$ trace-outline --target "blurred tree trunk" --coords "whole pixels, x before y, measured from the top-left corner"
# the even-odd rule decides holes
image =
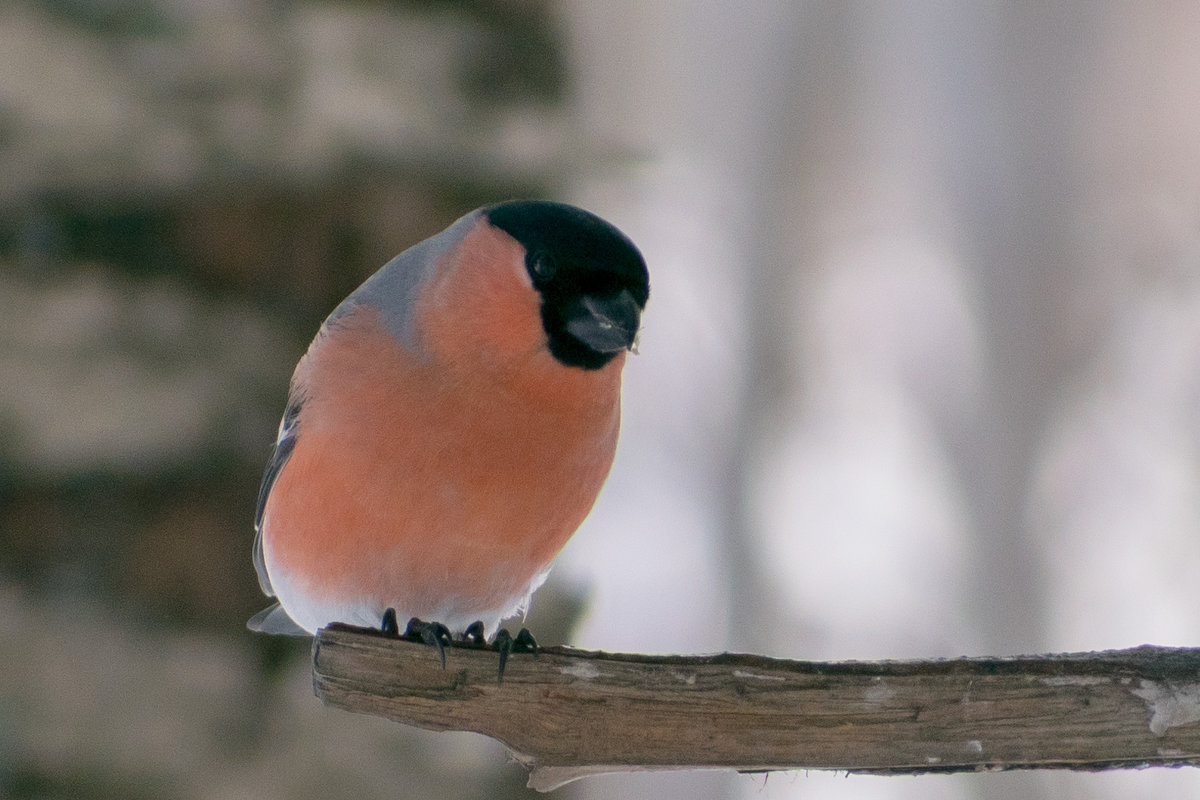
[[[934,123],[944,126],[943,182],[959,238],[956,244],[976,290],[984,350],[983,383],[978,404],[966,419],[943,417],[941,435],[954,464],[972,527],[971,563],[962,600],[972,620],[979,645],[987,652],[1034,652],[1048,647],[1046,624],[1047,577],[1043,547],[1031,534],[1028,513],[1038,450],[1070,356],[1067,351],[1070,291],[1079,271],[1070,237],[1072,208],[1080,196],[1071,136],[1070,100],[1078,93],[1090,14],[1079,3],[1042,4],[1025,2],[1011,5],[945,7],[918,46],[932,52],[930,81],[939,91],[945,112]],[[1038,775],[1027,775],[1018,790],[1026,798],[1047,796],[1048,785]],[[980,783],[975,787],[979,798],[1007,796],[1018,787]]]
[[[1070,362],[1071,290],[1081,271],[1071,236],[1072,210],[1081,199],[1068,105],[1081,89],[1089,16],[1080,5],[1022,3],[983,11],[967,7],[947,13],[925,43],[937,48],[938,73],[930,76],[955,114],[945,114],[944,180],[961,237],[957,244],[977,289],[985,347],[984,391],[968,425],[947,423],[942,432],[957,466],[974,527],[974,565],[967,600],[984,648],[998,652],[1032,652],[1046,647],[1043,549],[1030,536],[1028,513],[1032,474],[1053,403]]]
[[[730,193],[726,201],[733,217],[735,263],[726,266],[731,299],[738,298],[742,335],[735,360],[733,418],[721,455],[721,545],[728,586],[727,640],[734,651],[761,652],[779,646],[778,633],[789,627],[786,613],[763,572],[762,541],[754,511],[755,479],[778,432],[793,413],[791,402],[799,378],[793,322],[799,311],[793,291],[796,270],[805,268],[789,248],[792,239],[786,202],[789,194],[792,130],[800,122],[795,115],[797,85],[808,86],[807,51],[797,45],[813,38],[801,30],[809,22],[801,12],[805,5],[785,2],[754,6],[759,12],[746,24],[746,7],[731,5],[726,11],[732,19],[711,19],[709,37],[718,38],[736,30],[739,36],[724,43],[734,63],[714,64],[711,87],[716,86],[715,96],[697,98],[705,109],[721,108],[722,119],[710,144],[714,153],[724,153]]]

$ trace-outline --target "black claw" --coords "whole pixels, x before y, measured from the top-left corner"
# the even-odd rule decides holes
[[[497,632],[493,641],[492,647],[497,651],[499,655],[498,676],[497,685],[502,685],[503,677],[508,657],[513,650],[514,644],[513,638],[506,628],[500,628]]]
[[[486,647],[486,639],[484,633],[484,626],[482,621],[477,621],[470,624],[463,633],[462,642],[468,646],[478,648]]]
[[[383,615],[381,625],[381,630],[384,636],[394,638],[399,638],[399,633],[398,622],[396,612],[394,608],[388,608]]]
[[[506,628],[501,628],[496,633],[492,646],[499,654],[498,679],[497,685],[501,685],[508,658],[512,652],[537,654],[537,644],[533,636],[526,628],[521,628],[515,639]]]
[[[441,662],[442,667],[444,670],[446,665],[445,646],[452,644],[452,638],[448,629],[445,625],[435,622],[425,622],[413,616],[409,621],[405,629],[404,638],[422,642],[437,649]]]

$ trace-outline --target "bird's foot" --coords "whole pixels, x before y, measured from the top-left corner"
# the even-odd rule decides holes
[[[460,637],[455,639],[445,625],[437,622],[427,622],[415,617],[409,620],[403,634],[399,632],[397,616],[394,608],[388,608],[383,615],[380,628],[384,636],[422,642],[437,649],[444,670],[446,663],[445,649],[450,645],[475,649],[484,649],[489,647],[485,637],[483,621],[477,621],[469,625]],[[531,653],[536,655],[538,648],[536,641],[527,628],[522,628],[515,637],[504,627],[497,631],[490,647],[499,654],[498,685],[502,684],[503,678],[509,655],[513,653]]]
[[[446,666],[445,648],[453,643],[451,635],[447,627],[439,622],[426,622],[414,617],[409,620],[401,638],[412,641],[418,641],[436,648],[440,658],[442,669]],[[393,610],[389,609],[393,626],[395,625],[395,615]],[[385,613],[384,622],[386,627],[389,615]]]
[[[508,657],[513,652],[527,652],[536,655],[537,651],[537,642],[527,628],[522,628],[514,638],[507,629],[501,628],[495,635],[492,646],[499,654],[498,685],[502,684],[503,677]]]
[[[482,621],[475,621],[468,626],[456,644],[475,649],[481,649],[487,646],[484,630],[484,626]]]

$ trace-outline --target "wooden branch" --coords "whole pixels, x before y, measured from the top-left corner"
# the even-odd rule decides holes
[[[653,656],[592,652],[556,647],[510,656],[502,685],[497,685],[497,654],[489,651],[449,648],[444,671],[433,648],[343,626],[332,626],[319,632],[313,649],[315,693],[327,704],[429,729],[475,731],[500,740],[531,770],[530,786],[545,791],[586,774],[643,769],[729,768],[738,770],[825,769],[881,774],[1044,768],[1099,769],[1200,763],[1200,649],[1171,649],[1148,646],[1127,650],[1033,657],[833,663],[788,661],[751,655]]]

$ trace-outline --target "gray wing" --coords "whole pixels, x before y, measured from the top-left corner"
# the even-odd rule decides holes
[[[262,526],[267,500],[274,483],[293,451],[298,435],[298,416],[301,406],[300,399],[292,399],[286,408],[280,427],[274,450],[264,472],[258,496],[254,524],[256,534],[254,544],[253,558],[260,585],[265,595],[275,596],[265,564],[262,539]]]
[[[254,523],[255,533],[253,552],[253,560],[261,589],[267,596],[275,596],[266,566],[263,550],[263,534],[262,527],[266,503],[273,485],[279,474],[291,455],[298,437],[298,416],[302,402],[297,398],[293,398],[285,409],[275,447],[265,470],[259,491]],[[252,630],[266,633],[296,635],[309,635],[304,630],[294,623],[279,604],[275,603],[252,617],[246,625]]]

